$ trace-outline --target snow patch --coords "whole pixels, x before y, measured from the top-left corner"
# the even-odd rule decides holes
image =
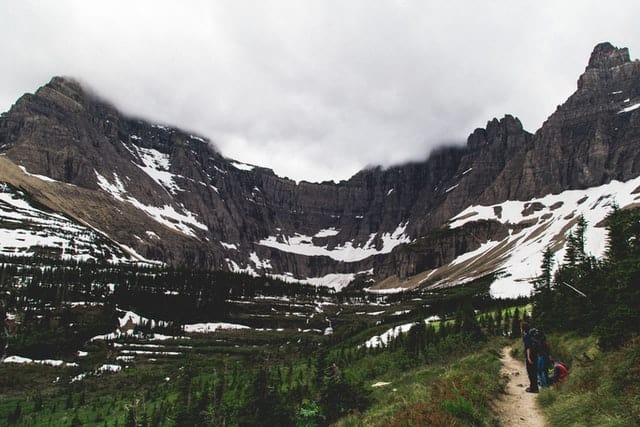
[[[260,259],[256,252],[252,252],[249,258],[251,262],[255,265],[257,269],[262,270],[272,269],[272,266],[269,260],[267,259],[264,260]]]
[[[38,364],[51,366],[58,367],[76,367],[79,365],[74,362],[66,362],[61,360],[47,359],[41,359],[43,360],[36,359],[32,359],[16,355],[6,357],[3,361],[3,363],[26,364]]]
[[[103,364],[96,370],[99,372],[117,372],[121,371],[122,367],[120,365],[110,364]]]
[[[455,184],[457,185],[454,185],[446,189],[445,192],[446,193],[450,192],[459,186],[459,184]]]
[[[221,322],[215,323],[204,323],[186,324],[183,328],[185,333],[207,333],[214,332],[218,330],[237,330],[250,329],[249,327],[244,325]]]
[[[135,207],[141,210],[156,221],[170,228],[192,237],[196,237],[193,227],[207,231],[208,227],[204,224],[196,220],[196,215],[182,207],[183,214],[178,212],[173,206],[166,205],[162,207],[157,207],[145,205],[129,195],[125,199],[126,190],[118,176],[114,172],[114,183],[112,184],[104,177],[94,170],[100,187],[118,200],[130,203]]]
[[[236,244],[232,244],[223,242],[219,242],[223,247],[227,249],[238,250],[238,248]]]
[[[60,182],[49,177],[42,175],[33,174],[28,172],[24,166],[19,166],[19,167],[25,174],[39,179],[43,181],[50,182]]]
[[[179,191],[185,191],[176,184],[175,179],[176,175],[169,172],[170,168],[170,158],[168,154],[161,153],[157,150],[153,149],[144,148],[134,145],[136,151],[143,164],[143,165],[135,164],[141,169],[157,183],[173,194],[175,194]]]
[[[626,113],[637,109],[640,108],[640,103],[636,103],[619,111],[618,114]]]
[[[318,287],[326,287],[331,288],[338,292],[347,286],[359,275],[373,275],[373,269],[362,271],[355,273],[331,273],[324,276],[304,278],[301,279],[295,278],[293,274],[289,272],[282,274],[267,274],[267,276],[276,279],[289,283],[294,283],[307,284]]]
[[[409,331],[417,322],[407,323],[408,324],[399,325],[389,329],[384,333],[380,335],[375,336],[366,341],[364,345],[367,348],[375,348],[387,346],[391,340],[396,338],[398,335],[403,334]],[[441,320],[439,316],[432,316],[423,320],[427,324]]]
[[[334,236],[338,235],[340,232],[340,230],[337,230],[333,227],[329,227],[331,228],[321,230],[316,233],[313,237],[320,238]]]
[[[230,164],[237,169],[245,171],[250,171],[254,169],[256,167],[255,166],[244,163],[237,162],[235,161],[231,161]]]
[[[583,190],[571,190],[526,201],[509,201],[493,206],[470,206],[451,219],[449,225],[451,229],[462,227],[466,223],[489,219],[512,225],[526,221],[533,224],[516,232],[512,232],[505,240],[484,242],[479,249],[460,255],[448,265],[454,265],[477,261],[490,250],[500,246],[506,248],[496,261],[496,271],[500,271],[499,277],[492,284],[490,290],[491,295],[496,298],[509,298],[530,295],[533,289],[533,279],[539,276],[544,249],[555,242],[554,238],[564,231],[567,235],[573,229],[563,230],[570,222],[582,214],[587,222],[585,234],[586,245],[585,252],[598,258],[604,256],[607,244],[606,228],[596,227],[609,213],[615,204],[622,208],[635,203],[633,191],[640,185],[640,177],[625,182],[613,181],[608,184]],[[564,256],[564,247],[555,253],[554,264],[556,268]],[[543,208],[533,211],[529,208],[535,203]],[[469,277],[461,280],[455,284],[474,279]],[[496,216],[496,206],[501,212],[500,216]]]
[[[349,262],[355,262],[363,260],[374,255],[390,253],[395,247],[401,244],[410,242],[411,240],[405,233],[408,223],[401,223],[392,233],[371,234],[369,240],[361,246],[354,246],[353,242],[345,242],[342,246],[337,246],[332,249],[328,249],[328,245],[320,246],[314,245],[312,237],[296,233],[292,236],[270,236],[258,242],[257,244],[264,246],[273,248],[285,252],[309,256],[326,256],[338,261]],[[376,249],[374,240],[378,236],[382,240],[383,244],[381,249]]]

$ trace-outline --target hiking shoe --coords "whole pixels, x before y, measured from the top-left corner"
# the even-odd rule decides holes
[[[531,393],[537,393],[540,391],[536,388],[537,389],[532,389],[529,387],[528,386],[525,390],[526,392]]]

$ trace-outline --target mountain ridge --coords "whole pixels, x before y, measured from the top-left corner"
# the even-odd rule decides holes
[[[520,121],[511,115],[489,121],[485,128],[474,129],[464,147],[443,147],[431,153],[427,160],[388,168],[368,168],[337,184],[301,182],[279,177],[270,169],[244,164],[224,157],[209,141],[181,130],[128,118],[69,79],[56,77],[33,94],[24,95],[0,119],[0,151],[6,160],[21,166],[31,174],[49,177],[66,185],[41,184],[42,188],[22,182],[25,191],[39,191],[41,202],[56,198],[71,202],[56,207],[79,221],[86,221],[147,258],[211,269],[239,271],[302,280],[332,276],[343,285],[359,274],[377,282],[394,276],[401,280],[417,274],[426,266],[437,268],[495,236],[507,234],[503,225],[472,224],[469,232],[482,238],[460,235],[455,239],[433,240],[448,221],[469,206],[498,204],[510,200],[527,200],[564,191],[594,187],[616,180],[625,181],[640,175],[640,154],[636,148],[640,134],[635,106],[640,100],[640,62],[630,60],[628,51],[603,42],[595,47],[575,92],[532,134],[524,130]],[[430,256],[411,254],[411,242],[433,241]],[[87,192],[83,202],[72,203],[80,188]],[[94,194],[95,206],[81,209]],[[0,180],[17,180],[2,172]]]

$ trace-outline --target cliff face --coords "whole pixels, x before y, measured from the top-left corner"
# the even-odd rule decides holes
[[[566,189],[598,186],[614,179],[625,181],[640,174],[640,153],[638,149],[640,117],[635,109],[640,101],[640,61],[630,61],[627,48],[618,49],[606,42],[595,47],[585,71],[579,78],[577,91],[551,115],[534,137],[531,148],[527,152],[522,163],[514,162],[487,190],[499,198],[525,199],[549,193],[556,193]]]
[[[346,281],[361,271],[380,279],[393,275],[406,277],[447,262],[466,251],[476,249],[486,238],[508,232],[500,224],[482,224],[459,235],[439,231],[448,220],[472,204],[492,205],[510,199],[523,200],[553,192],[601,185],[613,179],[624,180],[640,175],[639,125],[640,63],[630,61],[628,51],[603,43],[595,48],[575,94],[554,112],[535,135],[526,132],[518,119],[508,115],[472,132],[465,147],[448,147],[437,150],[424,161],[386,169],[367,169],[340,183],[298,183],[276,176],[271,170],[240,163],[223,157],[210,142],[180,130],[125,117],[109,104],[96,98],[71,79],[55,78],[34,93],[25,95],[0,119],[0,151],[8,162],[24,167],[25,173],[47,177],[58,182],[28,180],[2,170],[0,178],[31,192],[38,201],[92,226],[148,258],[206,268],[265,273],[296,279],[331,277]]]

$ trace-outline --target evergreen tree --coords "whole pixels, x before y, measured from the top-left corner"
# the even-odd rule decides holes
[[[125,421],[125,427],[137,427],[137,419],[136,408],[132,405],[128,407],[127,415]]]
[[[22,416],[22,410],[20,402],[17,402],[15,407],[13,411],[9,414],[7,420],[9,424],[14,424],[18,422]]]
[[[239,417],[239,425],[244,426],[285,426],[292,425],[292,421],[289,414],[290,410],[288,406],[284,404],[279,394],[275,391],[275,387],[269,384],[268,377],[268,371],[262,366],[256,373],[249,394]]]
[[[541,266],[541,275],[534,281],[533,312],[533,318],[538,327],[545,329],[551,329],[555,317],[558,313],[554,312],[552,291],[553,269],[553,252],[548,245],[544,250]]]
[[[505,313],[502,328],[502,332],[504,336],[509,336],[512,329],[511,316],[509,311],[505,309]]]
[[[320,397],[320,404],[326,417],[329,424],[352,411],[363,410],[369,405],[369,393],[362,384],[351,383],[346,380],[338,367],[334,364],[327,369],[327,373],[322,391]]]
[[[426,342],[426,326],[424,321],[419,321],[412,326],[409,330],[407,334],[405,346],[406,351],[409,356],[416,357],[420,355],[424,350]]]
[[[476,316],[475,311],[472,304],[470,298],[463,303],[460,311],[461,313],[461,331],[470,335],[475,339],[479,339],[482,338],[482,332]]]
[[[599,339],[599,344],[604,348],[613,348],[621,345],[634,335],[640,333],[640,314],[638,310],[640,303],[640,209],[626,210],[615,209],[607,219],[607,227],[609,234],[609,238],[605,261],[602,267],[607,278],[605,282],[599,282],[594,288],[595,297],[599,300],[602,316],[595,329]]]
[[[512,337],[518,337],[520,334],[520,312],[518,307],[516,307],[514,311],[513,316],[511,320],[510,335]]]
[[[82,422],[79,417],[77,412],[75,413],[70,425],[72,427],[82,427]]]
[[[502,335],[502,324],[503,318],[502,313],[502,309],[499,308],[496,312],[494,321],[495,325],[494,335]]]

